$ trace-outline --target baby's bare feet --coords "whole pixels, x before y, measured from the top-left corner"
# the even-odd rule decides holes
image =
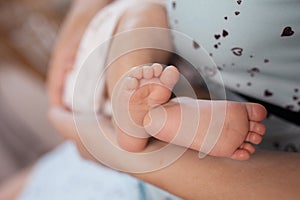
[[[113,115],[117,129],[118,136],[117,136],[120,147],[127,151],[136,152],[143,150],[147,144],[149,134],[145,132],[143,125],[144,118],[151,108],[166,103],[169,99],[171,95],[173,86],[176,84],[179,78],[179,71],[173,66],[169,66],[164,69],[160,64],[154,64],[151,66],[146,66],[133,68],[117,85],[112,97]]]
[[[189,145],[188,147],[199,151],[206,140],[208,130],[211,128],[217,130],[214,132],[210,132],[209,134],[219,134],[219,137],[215,137],[215,141],[210,141],[211,151],[207,154],[214,156],[231,158],[237,160],[248,160],[255,150],[254,144],[258,144],[262,141],[262,137],[265,132],[265,127],[261,122],[266,116],[266,111],[264,107],[259,104],[249,103],[242,103],[226,101],[218,101],[196,100],[184,97],[186,98],[178,98],[164,105],[167,115],[161,112],[161,109],[153,108],[145,118],[145,122],[146,131],[157,138],[167,142],[172,141],[179,145],[185,146]],[[194,111],[198,111],[200,117],[195,129],[189,127],[191,126],[180,123],[182,120],[182,109],[189,109],[191,119],[196,116]],[[219,117],[212,117],[212,107],[221,112]],[[223,126],[217,127],[213,127],[223,118],[225,119]],[[154,119],[159,119],[166,122],[163,124],[159,123]],[[226,116],[222,111],[224,106],[226,109]],[[176,139],[175,135],[181,131],[181,133]],[[191,130],[195,132],[195,134],[190,134]],[[161,119],[167,116],[165,120]]]

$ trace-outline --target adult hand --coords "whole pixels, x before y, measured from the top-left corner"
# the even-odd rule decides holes
[[[78,47],[79,47],[80,41],[88,25],[96,13],[112,1],[113,0],[75,0],[71,7],[69,12],[67,15],[65,20],[62,25],[61,31],[59,35],[55,46],[53,52],[52,57],[50,63],[48,75],[48,88],[51,106],[62,106],[62,96],[64,87],[64,83],[66,74],[69,70],[72,70]]]
[[[157,140],[152,142],[140,153],[133,153],[122,150],[119,146],[117,140],[114,127],[110,119],[106,116],[99,115],[96,117],[93,115],[83,115],[85,114],[74,115],[62,107],[52,107],[49,113],[50,119],[55,128],[60,132],[65,139],[71,140],[76,144],[81,155],[87,159],[92,160],[123,172],[134,173],[142,173],[159,170],[169,165],[177,160],[187,149],[176,145],[169,144],[164,147],[165,143]]]

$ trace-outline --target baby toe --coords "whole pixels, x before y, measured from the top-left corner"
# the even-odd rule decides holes
[[[159,64],[156,63],[152,65],[154,71],[154,75],[155,77],[159,77],[161,74],[163,70],[163,67]]]
[[[151,66],[144,66],[143,69],[143,76],[145,79],[149,79],[153,78],[154,74],[153,67]]]
[[[250,121],[261,121],[265,119],[267,114],[266,108],[263,106],[259,104],[255,103],[247,103],[246,106],[248,112],[248,116]]]
[[[179,73],[176,67],[172,66],[168,66],[168,67],[164,69],[160,78],[160,81],[164,84],[169,88],[173,88],[173,87],[177,82],[179,78]]]
[[[233,154],[231,157],[231,159],[235,160],[244,161],[249,159],[251,155],[250,152],[246,151],[248,150],[242,149],[237,149]]]
[[[135,78],[130,77],[126,77],[124,80],[124,84],[127,90],[133,90],[137,89],[138,85],[138,80]]]
[[[266,129],[265,125],[261,124],[263,123],[254,122],[250,122],[250,131],[253,132],[258,133],[256,134],[264,135],[266,131]]]
[[[135,67],[131,69],[130,72],[129,76],[137,79],[141,79],[143,76],[143,68],[141,67]]]
[[[261,143],[262,139],[262,136],[256,133],[252,132],[250,132],[247,136],[246,141],[249,142],[254,143],[252,144],[257,144]]]
[[[240,147],[240,149],[244,149],[251,153],[252,155],[255,151],[255,148],[252,144],[248,143],[244,142],[246,143],[243,143]]]

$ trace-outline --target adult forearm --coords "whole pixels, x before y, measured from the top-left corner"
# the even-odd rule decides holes
[[[160,187],[186,199],[256,199],[299,199],[300,193],[298,188],[300,183],[300,154],[293,153],[273,152],[264,151],[258,152],[248,161],[242,162],[219,158],[210,157],[200,160],[197,157],[197,152],[189,150],[179,159],[171,165],[161,170],[145,174],[133,174],[137,177]]]
[[[148,173],[132,174],[134,176],[145,181],[153,184],[185,199],[223,199],[234,199],[253,199],[257,200],[262,199],[299,199],[300,193],[298,188],[300,184],[300,154],[298,153],[259,151],[252,156],[250,160],[246,161],[236,161],[229,159],[212,157],[208,156],[200,160],[198,157],[198,152],[191,150],[187,150],[178,160],[162,169]],[[74,125],[72,114],[62,109],[53,109],[50,113],[50,118],[54,126],[67,138],[76,142],[81,153],[86,159],[92,159],[96,156],[91,156],[83,145]],[[124,168],[124,164],[132,164],[127,162],[117,162],[121,159],[126,159],[126,154],[114,151],[111,149],[106,161],[115,160],[115,162],[122,165],[111,165],[115,168],[120,169]],[[83,117],[81,121],[83,130],[86,129],[85,135],[90,137],[91,144],[85,143],[88,146],[93,147],[97,137],[90,133],[94,128],[89,119]],[[99,118],[104,132],[111,137],[115,137],[114,130],[110,123],[109,119]],[[155,141],[149,145],[143,153],[151,152],[154,149],[160,148],[165,144],[159,141]],[[91,152],[100,155],[102,149],[97,146],[99,152]],[[116,138],[111,142],[116,143]],[[164,159],[160,161],[164,164]],[[137,159],[136,162],[141,162]]]

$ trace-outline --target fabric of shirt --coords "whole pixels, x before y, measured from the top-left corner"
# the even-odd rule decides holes
[[[169,0],[168,7],[169,22],[172,29],[184,34],[191,39],[189,42],[182,42],[182,40],[178,35],[174,35],[175,52],[190,60],[201,68],[203,72],[210,71],[209,75],[213,76],[218,71],[220,72],[223,82],[226,88],[234,91],[281,107],[296,112],[300,111],[300,7],[300,0],[238,0],[230,1],[208,0]],[[206,66],[196,54],[200,54],[202,48],[207,52],[206,56],[211,58],[215,62],[215,66]],[[208,74],[203,73],[204,76]]]
[[[18,200],[109,200],[146,200],[150,199],[165,200],[178,200],[180,199],[149,184],[143,182],[126,174],[119,172],[93,162],[85,160],[80,156],[75,145],[70,142],[66,142],[41,159],[34,168],[31,176],[28,181],[27,185],[21,194]]]

